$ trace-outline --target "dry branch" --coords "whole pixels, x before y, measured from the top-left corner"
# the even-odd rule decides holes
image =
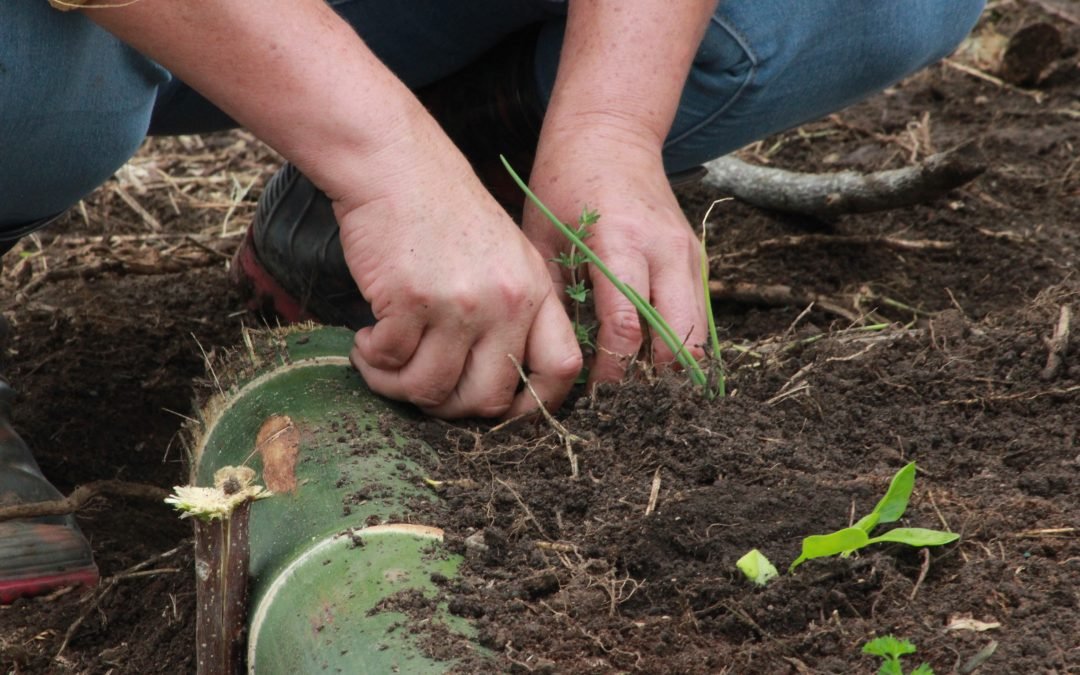
[[[0,507],[0,522],[14,519],[72,514],[96,497],[108,495],[112,497],[133,498],[162,502],[170,492],[158,486],[114,480],[101,480],[78,486],[64,499],[31,503],[23,503]]]
[[[918,164],[900,169],[863,173],[851,171],[818,174],[802,173],[750,164],[730,155],[708,162],[704,184],[753,205],[776,211],[817,216],[833,216],[850,213],[862,213],[900,208],[933,200],[979,176],[986,168],[975,159],[973,146],[968,144],[950,151],[933,155]]]

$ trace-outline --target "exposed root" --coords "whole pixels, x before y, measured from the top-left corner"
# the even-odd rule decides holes
[[[124,498],[134,498],[163,503],[165,498],[169,495],[169,491],[159,486],[115,480],[100,480],[78,486],[65,498],[49,501],[18,504],[0,507],[0,521],[24,518],[73,514],[97,496],[108,496]]]
[[[508,358],[512,361],[527,389],[537,404],[540,412],[559,436],[563,442],[571,468],[571,477],[575,479],[579,478],[579,465],[577,456],[573,449],[573,442],[580,442],[582,439],[568,431],[560,422],[553,417],[535,391],[527,377],[519,361],[513,355],[507,354]]]
[[[796,294],[789,286],[779,284],[761,285],[741,282],[732,284],[718,280],[710,280],[709,285],[710,297],[715,300],[747,304],[756,304],[768,306],[806,305],[813,304],[825,311],[838,316],[855,325],[861,325],[867,322],[865,318],[824,296]]]
[[[181,570],[177,568],[166,568],[147,570],[147,568],[175,555],[187,544],[179,546],[164,552],[103,580],[100,586],[93,594],[91,602],[68,628],[61,644],[53,660],[60,659],[73,636],[85,620],[99,605],[104,598],[111,592],[118,582],[126,579],[163,574],[177,573]]]
[[[801,173],[753,165],[731,156],[722,157],[707,164],[708,173],[704,180],[705,185],[732,195],[745,202],[770,210],[823,217],[852,213],[863,213],[900,208],[933,200],[979,176],[986,169],[973,157],[974,147],[968,144],[950,151],[933,155],[916,165],[900,169],[866,173],[850,171],[822,174]]]
[[[1039,377],[1045,381],[1053,380],[1063,367],[1069,344],[1070,334],[1071,312],[1069,305],[1061,305],[1059,313],[1059,318],[1052,337],[1046,340],[1049,351],[1046,364]]]
[[[914,240],[888,236],[856,235],[804,234],[763,240],[749,248],[715,256],[713,258],[726,259],[757,256],[762,252],[771,249],[816,245],[882,247],[903,251],[948,250],[955,248],[956,244],[950,241],[918,239]]]
[[[909,601],[914,601],[920,589],[920,588],[928,573],[930,565],[930,554],[928,548],[921,548],[922,563],[919,574],[909,597]]]

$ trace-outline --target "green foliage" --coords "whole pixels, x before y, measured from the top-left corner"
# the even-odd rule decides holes
[[[589,261],[575,245],[566,252],[560,252],[554,261],[567,269],[571,280],[565,287],[566,296],[574,303],[572,323],[577,341],[583,348],[595,349],[593,338],[596,328],[596,323],[587,323],[582,320],[582,310],[589,300],[590,291],[582,277],[582,267]],[[587,229],[599,220],[599,213],[585,206],[579,217],[577,227],[572,231],[582,242],[592,234]],[[578,382],[584,382],[587,378],[587,371],[583,371]]]
[[[863,653],[878,656],[884,660],[878,672],[880,675],[904,675],[900,660],[902,656],[917,652],[915,645],[907,640],[897,638],[891,635],[887,635],[873,639],[865,644],[862,649]],[[925,661],[912,671],[908,675],[934,675],[932,668]]]
[[[841,554],[846,555],[867,546],[878,543],[899,543],[917,547],[939,546],[958,540],[959,534],[920,528],[896,528],[873,538],[869,534],[880,524],[895,522],[901,518],[907,507],[914,487],[916,464],[912,462],[901,469],[893,478],[886,494],[877,504],[871,512],[849,527],[828,534],[807,536],[803,541],[801,555],[790,565],[789,572],[807,560]]]
[[[692,382],[701,388],[708,398],[724,394],[723,376],[715,387],[709,385],[709,380],[701,366],[685,347],[682,340],[657,310],[632,287],[622,282],[584,242],[588,235],[588,227],[598,221],[599,213],[584,207],[576,228],[571,228],[560,220],[529,188],[504,157],[500,156],[503,164],[515,182],[528,198],[540,211],[571,243],[570,252],[559,256],[556,261],[575,270],[581,263],[589,263],[609,280],[631,303],[657,336],[662,340],[688,374]],[[572,285],[577,284],[572,275]],[[578,255],[584,257],[579,262]],[[715,327],[710,327],[711,331],[715,332]],[[708,293],[706,285],[706,298]]]

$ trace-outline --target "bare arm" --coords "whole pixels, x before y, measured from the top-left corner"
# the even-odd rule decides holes
[[[602,214],[590,243],[618,276],[652,301],[697,354],[705,335],[704,292],[701,284],[697,242],[667,183],[661,159],[662,146],[674,118],[683,85],[717,0],[621,2],[617,0],[571,1],[560,69],[545,120],[532,177],[534,190],[565,219],[572,219],[585,203]],[[597,360],[591,371],[590,382],[618,379],[643,341],[639,320],[631,305],[604,279],[593,277],[599,324]],[[531,210],[526,219],[526,232],[546,257],[564,246],[557,234]],[[652,348],[657,359],[668,360],[673,356],[658,341]],[[550,268],[558,287],[563,282],[558,268]]]
[[[414,402],[432,414],[448,417],[517,413],[534,406],[525,392],[516,393],[517,375],[508,353],[529,366],[538,394],[554,407],[565,397],[581,364],[570,323],[552,289],[541,256],[482,187],[464,158],[410,92],[370,52],[355,33],[320,0],[260,0],[256,8],[249,0],[143,0],[127,6],[84,10],[98,23],[178,75],[298,166],[333,199],[347,264],[378,319],[377,326],[359,331],[351,358],[375,392]]]

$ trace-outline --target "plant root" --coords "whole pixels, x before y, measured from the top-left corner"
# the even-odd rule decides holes
[[[706,186],[731,194],[743,201],[768,210],[822,217],[896,209],[933,200],[971,181],[986,170],[974,157],[974,146],[969,143],[949,151],[932,155],[918,164],[900,169],[863,173],[848,171],[817,174],[801,173],[753,165],[729,155],[707,163],[707,174],[703,181]]]
[[[101,480],[77,486],[68,496],[57,500],[18,504],[0,507],[0,522],[15,519],[47,516],[66,515],[76,512],[97,496],[106,496],[142,499],[162,503],[169,494],[169,490],[153,485],[115,480]]]
[[[768,306],[806,305],[813,304],[825,311],[838,316],[855,325],[861,325],[867,322],[865,318],[829,299],[822,296],[797,294],[788,286],[779,284],[761,285],[741,282],[732,284],[717,280],[710,280],[709,286],[710,297],[714,300],[733,302],[743,304],[756,304]]]
[[[1068,349],[1070,336],[1071,310],[1069,305],[1061,305],[1059,313],[1059,318],[1052,337],[1046,340],[1049,351],[1045,368],[1040,373],[1040,379],[1047,381],[1056,378],[1063,366]]]
[[[571,469],[571,477],[576,480],[579,476],[579,464],[577,456],[573,449],[573,443],[582,441],[582,439],[568,431],[566,427],[553,417],[546,407],[545,403],[541,400],[532,386],[519,361],[512,354],[507,355],[512,362],[525,386],[537,404],[539,411],[563,442]]]
[[[151,566],[171,557],[180,551],[188,543],[185,543],[151,558],[103,580],[98,590],[94,592],[92,600],[83,611],[68,628],[57,652],[53,658],[56,660],[61,659],[63,653],[78,629],[86,619],[116,585],[120,581],[125,579],[162,574],[176,573],[181,571],[177,568],[145,569]]]

